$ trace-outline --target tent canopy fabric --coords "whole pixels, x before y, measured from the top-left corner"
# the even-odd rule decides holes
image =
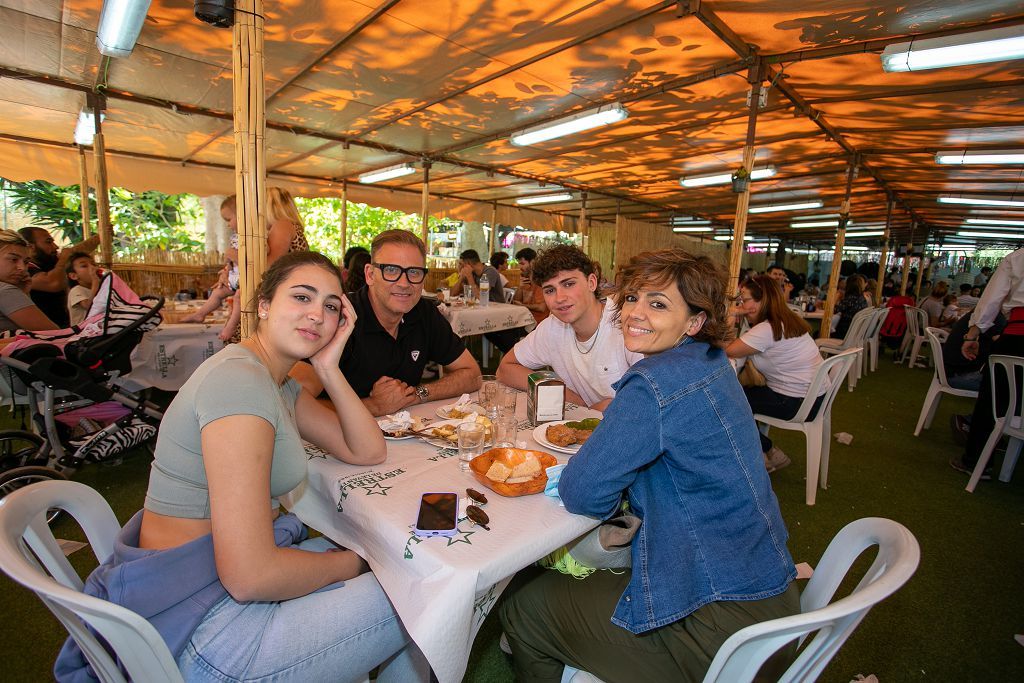
[[[894,201],[893,237],[903,242],[954,233],[967,215],[1024,219],[1024,211],[939,204],[938,196],[962,194],[1022,199],[1022,166],[938,166],[936,151],[1024,148],[1024,59],[906,73],[883,73],[879,54],[890,43],[1024,24],[1022,6],[1015,0],[906,0],[898,2],[755,0],[465,0],[443,3],[420,0],[285,0],[266,4],[267,181],[306,196],[338,195],[347,180],[350,200],[419,212],[422,172],[372,186],[356,183],[359,174],[406,162],[430,162],[431,213],[489,222],[496,204],[500,221],[572,230],[585,200],[588,219],[613,222],[616,215],[667,227],[674,216],[698,216],[731,227],[737,202],[730,186],[683,188],[679,178],[739,168],[748,128],[748,75],[756,66],[767,93],[757,116],[755,168],[774,164],[777,175],[751,184],[751,206],[819,198],[822,209],[749,215],[747,234],[829,242],[835,228],[792,228],[790,219],[838,212],[845,193],[847,166],[857,163],[849,211],[855,226],[884,222],[889,197]],[[0,3],[0,160],[5,178],[78,183],[78,153],[71,140],[77,117],[91,91],[106,95],[105,135],[111,183],[129,188],[225,195],[233,191],[231,31],[211,27],[193,18],[192,3],[155,0],[131,58],[107,60],[94,47],[102,0],[8,0]],[[624,122],[529,146],[513,146],[509,134],[613,101],[623,104],[631,114]],[[573,199],[534,210],[518,208],[515,199],[565,188]]]

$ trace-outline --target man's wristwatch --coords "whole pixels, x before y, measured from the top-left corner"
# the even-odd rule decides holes
[[[416,387],[415,392],[418,398],[421,403],[427,402],[429,399],[429,391],[426,385],[420,385]]]

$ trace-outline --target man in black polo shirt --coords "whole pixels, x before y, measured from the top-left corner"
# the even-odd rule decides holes
[[[357,315],[356,325],[341,358],[340,367],[347,380],[373,415],[392,414],[417,403],[452,397],[477,390],[481,383],[480,369],[462,341],[433,304],[421,299],[423,282],[426,275],[424,243],[416,236],[405,230],[388,230],[377,236],[371,246],[371,262],[365,269],[367,285],[349,296]],[[444,377],[427,385],[419,383],[425,366],[430,360],[444,366]],[[298,363],[292,374],[317,396],[321,390]]]

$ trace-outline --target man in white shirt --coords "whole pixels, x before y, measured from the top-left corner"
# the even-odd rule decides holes
[[[619,380],[631,365],[643,358],[642,354],[630,352],[625,349],[621,331],[614,318],[614,307],[610,300],[606,304],[597,297],[598,282],[591,259],[579,249],[570,245],[558,245],[545,251],[533,263],[533,281],[541,286],[545,301],[551,314],[504,356],[497,371],[497,379],[507,385],[526,390],[528,374],[547,365],[566,383],[566,400],[598,410],[604,410],[614,396],[613,383]]]
[[[979,337],[993,326],[997,315],[1002,312],[1006,315],[1008,322],[1002,333],[991,345],[991,354],[1024,357],[1024,249],[1019,249],[1003,258],[990,279],[970,319],[970,326],[963,338],[961,354],[969,360],[974,360],[979,352]],[[980,454],[994,427],[995,419],[992,408],[992,386],[988,363],[982,367],[982,381],[972,417],[968,442],[963,456],[949,461],[953,468],[966,473],[972,472]],[[1005,412],[1009,393],[1005,378],[1001,377],[996,392],[996,403],[1000,414]]]

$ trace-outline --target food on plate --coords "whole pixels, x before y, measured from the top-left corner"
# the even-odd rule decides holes
[[[450,419],[460,419],[465,417],[469,415],[472,411],[463,411],[453,405],[446,410],[447,417]]]
[[[458,441],[457,432],[457,425],[451,424],[443,424],[430,430],[432,435],[449,441],[456,442]]]
[[[545,438],[551,443],[560,447],[564,447],[583,444],[589,437],[600,423],[600,418],[588,418],[584,420],[551,425],[546,430]]]

